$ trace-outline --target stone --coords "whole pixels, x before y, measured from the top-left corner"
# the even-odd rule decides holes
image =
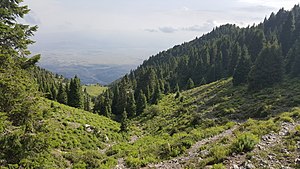
[[[234,164],[233,165],[233,169],[240,169],[238,165]]]

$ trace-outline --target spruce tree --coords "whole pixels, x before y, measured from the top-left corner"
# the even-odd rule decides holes
[[[141,89],[138,95],[137,102],[137,115],[139,115],[143,112],[147,105],[147,100],[145,95]]]
[[[152,104],[157,104],[160,99],[161,99],[161,94],[162,96],[161,91],[159,86],[158,84],[155,88],[151,101]]]
[[[299,41],[297,41],[294,46],[294,53],[293,51],[294,56],[291,62],[291,75],[294,77],[299,77],[300,75],[300,45],[299,47],[300,43]]]
[[[84,107],[83,105],[84,110],[89,111],[91,111],[91,107],[90,102],[91,102],[89,94],[87,92],[86,87],[84,90]]]
[[[238,64],[235,70],[233,77],[233,85],[236,86],[238,85],[247,83],[247,81],[248,75],[251,69],[251,62],[250,57],[248,53],[247,49],[244,45],[242,53],[242,57],[239,59]]]
[[[259,55],[256,61],[254,66],[250,72],[248,82],[249,80],[249,89],[252,90],[257,90],[272,86],[273,84],[281,82],[283,78],[283,58],[281,54],[281,50],[276,40],[273,44],[267,43]]]
[[[72,79],[71,80],[70,84],[69,88],[70,88],[68,100],[68,105],[69,105],[76,108],[83,108],[84,104],[83,106],[83,99],[82,90],[80,82],[80,79],[76,76]]]
[[[120,125],[121,132],[127,132],[128,130],[128,122],[127,113],[125,109],[124,110],[122,114],[121,121],[121,127]]]
[[[41,142],[37,130],[40,128],[45,128],[41,122],[40,111],[38,104],[39,96],[38,89],[31,76],[28,72],[28,69],[38,60],[34,59],[34,63],[28,58],[30,53],[26,47],[34,42],[30,39],[37,27],[31,27],[17,22],[29,12],[28,6],[20,6],[21,0],[9,0],[0,2],[0,105],[1,123],[3,119],[7,119],[5,125],[0,124],[1,128],[0,146],[1,166],[5,168],[14,167],[24,167],[32,168],[32,166],[27,166],[28,161],[34,154],[41,153],[47,148],[47,145]],[[22,165],[18,165],[22,160]]]
[[[229,66],[229,75],[232,76],[234,72],[234,70],[240,57],[241,57],[242,53],[240,45],[237,42],[234,46],[232,53],[232,55]]]
[[[63,104],[67,104],[67,93],[65,88],[61,82],[59,85],[59,87],[58,91],[57,100],[58,102]]]
[[[295,20],[294,13],[290,11],[288,17],[283,26],[282,31],[280,35],[281,44],[282,48],[282,53],[285,57],[291,47],[293,43],[293,35],[295,28]]]
[[[133,92],[131,92],[127,95],[129,95],[127,99],[127,103],[126,110],[128,114],[129,118],[135,117],[136,115],[136,103]]]

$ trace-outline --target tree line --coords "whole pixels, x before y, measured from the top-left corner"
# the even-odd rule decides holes
[[[34,66],[30,71],[31,74],[36,81],[37,82],[39,91],[41,91],[45,97],[51,100],[57,101],[57,102],[77,108],[83,109],[87,111],[91,111],[91,98],[87,92],[87,91],[82,89],[82,86],[79,78],[75,75],[74,78],[69,79],[65,78],[62,76],[51,72],[37,66]]]
[[[242,28],[229,24],[218,27],[209,33],[197,38],[190,42],[175,46],[168,50],[161,52],[145,61],[135,70],[126,75],[103,94],[96,98],[94,112],[105,116],[114,118],[121,121],[125,113],[127,118],[132,118],[141,114],[148,104],[157,104],[162,94],[175,93],[180,97],[180,91],[188,89],[222,79],[223,78],[233,77],[233,85],[248,85],[248,89],[253,91],[262,89],[273,85],[282,81],[285,76],[297,77],[300,73],[300,53],[299,49],[300,33],[300,10],[299,5],[295,5],[291,11],[280,9],[277,14],[273,13],[260,24]]]

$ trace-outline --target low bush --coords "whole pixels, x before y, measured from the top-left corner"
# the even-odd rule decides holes
[[[212,169],[226,169],[226,167],[221,163],[219,164],[214,164],[212,167]]]
[[[255,146],[259,141],[258,137],[257,136],[252,134],[253,133],[245,133],[240,135],[236,138],[236,140],[232,143],[231,150],[231,151],[236,153],[247,152],[253,150]]]

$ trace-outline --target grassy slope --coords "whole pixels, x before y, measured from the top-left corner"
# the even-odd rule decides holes
[[[86,89],[88,94],[94,97],[98,96],[106,90],[107,90],[107,87],[102,86],[97,84],[95,84],[91,85],[83,86],[83,89]]]
[[[120,124],[104,117],[56,103],[45,99],[41,103],[45,127],[44,132],[39,135],[45,139],[50,146],[47,151],[22,162],[38,166],[42,165],[46,168],[112,168],[117,165],[119,160],[123,158],[127,167],[135,168],[185,155],[186,151],[194,144],[200,140],[216,135],[234,126],[239,126],[232,136],[223,138],[198,148],[199,152],[206,151],[200,158],[204,159],[200,162],[196,159],[189,159],[185,165],[189,167],[194,166],[201,168],[207,165],[224,162],[224,159],[232,157],[232,153],[237,151],[236,142],[246,134],[255,141],[272,131],[278,132],[282,121],[292,122],[299,120],[300,108],[294,108],[300,105],[300,79],[286,80],[281,84],[272,88],[253,93],[247,92],[246,86],[232,87],[230,78],[182,92],[180,98],[175,98],[174,93],[164,96],[158,105],[149,106],[141,116],[131,120],[129,134],[119,133]],[[284,138],[280,146],[293,152],[290,158],[291,162],[297,156],[295,145],[300,137],[296,135],[291,134]],[[252,120],[246,120],[250,117],[260,117],[260,119]],[[267,150],[279,154],[278,150]],[[259,159],[253,162],[260,163]]]
[[[130,134],[139,137],[137,141],[130,143],[124,143],[116,145],[109,149],[106,154],[114,158],[125,157],[125,163],[130,167],[137,167],[144,166],[149,163],[155,163],[159,161],[170,159],[174,157],[184,155],[185,151],[189,148],[197,141],[217,134],[231,127],[237,123],[241,123],[235,135],[223,143],[212,144],[211,148],[204,147],[209,153],[199,165],[200,168],[206,165],[221,162],[235,151],[239,151],[233,145],[237,140],[245,134],[250,137],[254,137],[253,142],[262,136],[272,131],[276,132],[280,130],[280,125],[282,121],[293,121],[299,119],[300,110],[296,108],[300,103],[300,79],[287,79],[283,83],[267,89],[257,92],[248,92],[246,86],[234,87],[232,85],[231,79],[225,79],[206,85],[182,92],[180,98],[175,98],[174,94],[164,96],[158,105],[154,105],[147,108],[142,116],[133,120]],[[224,153],[217,154],[224,151],[223,150],[229,150]],[[252,118],[257,120],[246,120]],[[292,113],[282,113],[290,111]],[[191,159],[190,163],[194,163]]]
[[[116,165],[116,160],[107,157],[103,152],[110,145],[123,140],[123,136],[119,134],[120,126],[119,124],[105,117],[81,110],[70,107],[44,99],[40,104],[43,110],[44,108],[43,115],[45,126],[44,134],[40,136],[45,138],[49,146],[47,152],[40,154],[31,161],[37,167],[42,165],[45,168],[87,168],[85,167],[94,168],[110,168]]]

